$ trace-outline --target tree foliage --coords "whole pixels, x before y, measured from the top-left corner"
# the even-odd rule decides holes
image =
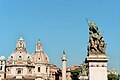
[[[118,80],[118,76],[115,74],[108,74],[108,80]]]
[[[71,70],[71,76],[72,80],[78,80],[78,77],[80,72],[80,68],[76,68],[75,70]]]

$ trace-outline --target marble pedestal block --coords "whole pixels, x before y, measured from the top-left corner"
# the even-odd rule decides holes
[[[88,76],[89,80],[108,80],[107,77],[107,63],[109,59],[108,59],[106,55],[102,54],[97,54],[93,55],[89,55],[86,59],[87,64],[88,62]]]

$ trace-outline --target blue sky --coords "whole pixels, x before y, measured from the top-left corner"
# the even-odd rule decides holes
[[[87,24],[86,19],[87,18],[91,21],[95,22],[98,26],[100,32],[103,32],[103,36],[105,41],[107,44],[107,49],[106,53],[109,57],[110,59],[108,64],[108,68],[110,69],[114,68],[118,70],[119,73],[120,71],[120,19],[120,4],[119,6],[120,1],[118,0],[87,0],[33,0],[0,0],[0,51],[0,55],[2,55],[6,56],[6,58],[14,51],[16,43],[20,36],[21,34],[25,40],[27,45],[27,49],[30,53],[30,54],[35,51],[35,45],[37,42],[39,38],[43,44],[43,49],[49,57],[50,58],[50,62],[55,64],[59,67],[61,68],[61,62],[62,52],[64,48],[65,50],[67,55],[68,63],[67,61],[67,66],[76,65],[78,65],[82,63],[85,58],[87,54],[87,47],[89,36],[89,32],[88,28],[89,28]]]

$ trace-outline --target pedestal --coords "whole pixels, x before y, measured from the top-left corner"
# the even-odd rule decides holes
[[[107,64],[108,60],[109,60],[105,54],[95,54],[93,55],[89,55],[86,59],[87,64],[88,62],[88,76],[89,80],[108,80],[107,77]]]

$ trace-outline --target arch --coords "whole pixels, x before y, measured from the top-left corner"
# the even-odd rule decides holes
[[[40,72],[40,67],[38,67],[38,72]]]

